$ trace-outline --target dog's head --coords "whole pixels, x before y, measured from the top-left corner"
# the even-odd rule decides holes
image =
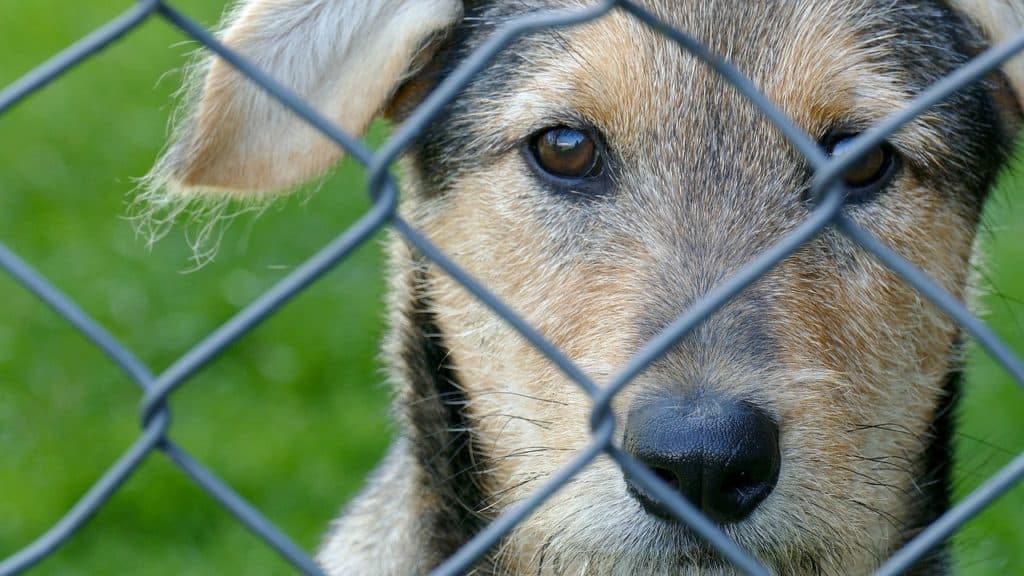
[[[621,8],[585,25],[530,33],[496,56],[406,153],[404,214],[598,382],[605,382],[643,346],[689,308],[805,221],[813,207],[810,165],[750,101],[696,58]],[[946,506],[949,413],[959,352],[957,326],[895,274],[840,233],[827,230],[750,286],[637,377],[615,400],[623,447],[646,462],[743,545],[782,572],[860,572],[876,564]],[[905,106],[917,95],[1017,26],[1024,8],[997,0],[649,1],[646,8],[734,64],[829,154],[842,154],[854,137]],[[224,38],[347,130],[359,133],[382,110],[400,119],[497,29],[526,12],[587,3],[549,0],[459,2],[455,0],[251,0],[232,16]],[[482,499],[467,504],[487,516],[525,498],[590,440],[590,400],[534,348],[456,282],[403,246],[395,246],[396,334],[391,355],[402,380],[417,376],[402,351],[417,339],[408,311],[429,315],[430,339],[444,350],[445,369],[461,390]],[[974,237],[985,195],[1007,159],[1020,113],[1021,66],[1013,63],[918,116],[845,172],[845,214],[960,298],[967,297]],[[686,529],[667,519],[663,504],[632,483],[610,461],[598,461],[550,499],[509,537],[500,560],[507,568],[597,573],[665,572],[721,565]],[[220,61],[206,68],[193,112],[156,172],[156,181],[178,193],[245,194],[285,189],[316,176],[336,161],[340,151]]]

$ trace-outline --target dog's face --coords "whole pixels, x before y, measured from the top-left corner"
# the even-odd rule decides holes
[[[640,348],[711,291],[806,220],[814,205],[809,164],[756,107],[701,62],[621,9],[584,26],[531,33],[503,52],[420,138],[407,157],[406,217],[598,382],[607,382]],[[728,535],[781,572],[864,573],[932,518],[946,499],[945,411],[951,404],[949,378],[958,365],[958,327],[898,277],[840,233],[827,230],[740,294],[636,378],[614,401],[622,444],[722,524]],[[690,34],[730,61],[830,154],[841,154],[851,138],[900,109],[979,50],[984,38],[967,17],[938,0],[756,2],[717,0],[709,2],[646,2],[670,26]],[[427,305],[466,403],[465,416],[473,431],[474,473],[487,494],[476,511],[489,517],[528,496],[590,441],[591,400],[517,333],[446,274],[396,245],[397,299]],[[1004,161],[1019,110],[1005,77],[994,76],[929,109],[842,175],[848,190],[844,213],[961,299],[967,296],[973,242],[983,199]],[[500,550],[499,563],[515,573],[712,573],[729,571],[684,527],[667,519],[660,505],[605,458],[588,468],[517,528]],[[475,2],[442,41],[432,40],[433,56],[392,105],[400,114],[418,101],[420,89],[448,72],[503,23],[518,15],[564,2]],[[307,162],[311,172],[324,162],[286,153],[287,168],[263,159],[232,177],[202,177],[216,165],[191,131],[184,139],[193,159],[174,157],[164,168],[187,186],[256,187],[244,173],[265,181]],[[203,100],[195,126],[223,123],[232,107]],[[271,2],[256,2],[243,11],[241,43]],[[409,44],[408,58],[432,29],[426,26]],[[364,119],[336,115],[344,126],[359,129]],[[207,94],[225,83],[207,79]]]
[[[811,209],[809,165],[757,109],[702,63],[628,14],[616,13],[586,26],[529,36],[498,58],[415,151],[412,171],[421,180],[409,211],[430,236],[599,382],[606,382],[642,346],[695,303],[806,220]],[[747,403],[777,424],[777,482],[752,511],[707,503],[704,511],[730,519],[725,530],[743,545],[782,566],[841,566],[858,573],[884,556],[927,518],[917,504],[928,499],[926,452],[956,358],[957,326],[844,235],[830,231],[810,243],[736,298],[628,386],[616,403],[620,428],[643,439],[688,418],[670,405]],[[916,94],[963,63],[976,39],[937,2],[717,2],[656,6],[664,20],[726,56],[825,149],[840,154],[845,141],[906,105]],[[964,297],[979,206],[1006,150],[1000,112],[985,86],[974,86],[914,121],[844,175],[850,190],[846,214],[958,296]],[[535,349],[446,275],[430,270],[429,294],[478,433],[496,508],[522,500],[590,441],[591,401]],[[611,571],[628,566],[672,567],[699,551],[677,526],[648,513],[615,466],[607,461],[590,468],[519,528],[509,555],[525,565]],[[766,434],[742,417],[735,432],[712,424],[683,425],[678,434]],[[507,8],[483,9],[477,27],[502,20]],[[642,416],[644,406],[670,404],[662,416]],[[771,484],[770,455],[763,482]],[[739,488],[704,486],[706,492]]]

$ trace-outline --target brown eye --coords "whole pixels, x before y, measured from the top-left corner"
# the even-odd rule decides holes
[[[531,152],[539,168],[551,176],[569,179],[580,179],[597,174],[600,168],[600,157],[594,139],[586,132],[566,127],[557,127],[543,131],[533,138]]]
[[[842,173],[843,181],[848,186],[850,196],[863,198],[885,186],[892,178],[895,166],[895,154],[891,144],[883,143],[869,151]],[[839,156],[848,150],[857,134],[837,136],[825,148],[830,156]]]

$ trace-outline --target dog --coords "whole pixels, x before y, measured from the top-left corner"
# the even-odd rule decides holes
[[[599,384],[607,381],[631,356],[691,306],[804,221],[813,207],[810,165],[755,106],[706,65],[624,9],[580,25],[530,32],[497,55],[405,152],[401,211],[406,219],[515,310]],[[863,574],[871,571],[950,506],[951,439],[962,357],[958,325],[840,232],[828,228],[737,296],[633,380],[614,400],[618,445],[650,468],[777,574]],[[434,568],[503,511],[526,498],[590,441],[591,399],[520,335],[405,241],[390,240],[390,334],[383,348],[394,387],[398,437],[366,486],[335,523],[317,558],[329,574],[422,574]],[[1024,3],[1016,0],[645,0],[642,7],[728,60],[831,156],[841,155],[857,135],[907,105],[915,96],[1021,27]],[[228,15],[221,38],[351,134],[361,134],[378,115],[400,122],[500,27],[526,14],[591,5],[583,0],[246,0]],[[1024,66],[1018,58],[920,115],[844,171],[844,213],[962,300],[970,301],[975,238],[987,192],[1011,157],[1024,93]],[[736,570],[671,515],[662,503],[603,456],[564,486],[500,542],[475,569],[478,574],[731,574]],[[187,112],[149,182],[171,198],[253,198],[287,190],[318,177],[338,161],[340,150],[218,58],[199,66]],[[953,568],[947,549],[938,549],[917,564],[914,574],[946,574]]]

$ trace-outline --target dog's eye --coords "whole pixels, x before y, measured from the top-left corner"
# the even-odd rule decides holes
[[[897,158],[893,147],[885,142],[869,151],[842,173],[843,180],[847,187],[850,200],[863,200],[889,183],[895,171]],[[826,143],[825,147],[828,154],[833,157],[845,153],[853,142],[857,134],[844,134],[829,139]]]
[[[597,175],[600,170],[600,155],[594,138],[585,132],[563,126],[547,129],[537,134],[531,141],[530,151],[540,169],[548,174],[559,178],[580,179]]]

